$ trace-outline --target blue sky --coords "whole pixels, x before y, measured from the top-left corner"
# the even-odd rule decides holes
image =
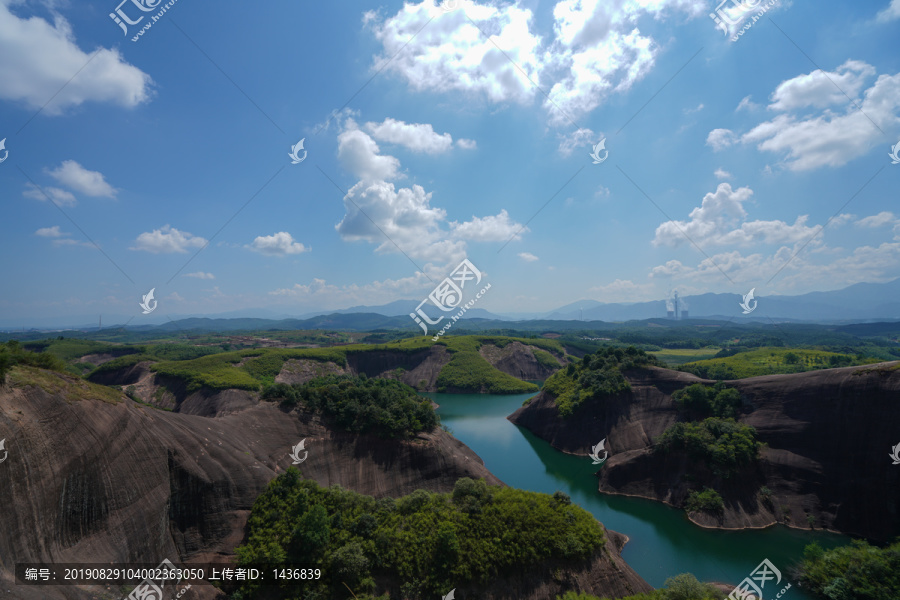
[[[333,4],[274,0],[261,7],[225,0],[214,4],[177,0],[136,40],[131,38],[167,4],[156,0],[68,2],[0,0],[0,134],[9,157],[0,164],[1,231],[6,257],[0,315],[10,319],[93,314],[142,315],[138,302],[153,287],[163,314],[211,314],[255,307],[288,314],[425,297],[465,257],[478,267],[492,287],[477,306],[499,313],[548,310],[585,297],[606,302],[634,302],[704,292],[796,294],[900,277],[900,218],[896,200],[900,171],[888,155],[900,139],[900,0],[857,3],[744,0],[753,9],[740,13],[736,1],[656,0],[411,3],[347,1]],[[133,22],[127,34],[109,17],[117,8]],[[302,137],[306,159],[293,165],[288,153]],[[734,24],[726,36],[709,15],[717,11]],[[609,154],[599,165],[588,155],[602,139]]]

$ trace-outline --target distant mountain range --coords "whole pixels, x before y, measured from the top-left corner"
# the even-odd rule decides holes
[[[756,294],[756,310],[745,316],[740,306],[742,295],[709,293],[679,298],[679,309],[688,313],[690,319],[705,318],[745,322],[773,320],[830,323],[868,322],[900,319],[900,278],[884,283],[860,283],[839,290],[807,293],[795,296],[776,295],[766,296]],[[121,326],[130,321],[128,329],[146,329],[158,326],[164,329],[215,329],[222,330],[288,328],[293,329],[331,328],[366,329],[416,327],[409,316],[422,300],[412,298],[374,306],[356,306],[344,309],[314,311],[295,316],[267,309],[246,309],[207,316],[178,315],[143,317],[139,326],[132,315],[109,315],[104,317],[104,326]],[[480,322],[485,327],[507,327],[515,323],[539,321],[596,321],[613,322],[665,318],[671,301],[663,300],[632,303],[602,303],[595,300],[580,300],[545,313],[494,313],[478,308],[468,309],[463,318],[471,322],[469,328]],[[58,329],[90,329],[99,326],[90,316],[75,316],[34,319],[0,319],[0,329],[10,330],[23,328]]]

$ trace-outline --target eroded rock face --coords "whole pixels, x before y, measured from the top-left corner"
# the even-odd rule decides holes
[[[534,355],[533,348],[515,340],[502,348],[492,344],[483,344],[478,352],[493,366],[503,372],[523,380],[544,380],[561,367],[560,363],[555,367],[547,367],[538,362]]]
[[[392,441],[331,431],[310,415],[289,414],[266,402],[213,418],[148,408],[124,398],[117,405],[95,400],[68,402],[63,393],[51,394],[37,387],[15,388],[0,387],[0,439],[5,439],[9,456],[0,466],[0,579],[0,586],[7,585],[15,562],[157,563],[165,558],[199,562],[218,556],[229,556],[240,542],[252,504],[271,479],[291,466],[290,448],[304,438],[310,455],[299,467],[303,475],[325,486],[336,484],[376,497],[405,495],[419,488],[449,492],[459,477],[485,478],[490,484],[500,483],[468,447],[439,429],[410,441]],[[46,588],[34,598],[87,598],[93,596],[68,588]]]
[[[0,386],[0,439],[5,439],[9,455],[0,468],[0,588],[15,590],[10,597],[26,599],[121,599],[124,591],[97,587],[12,587],[12,571],[16,562],[159,563],[164,557],[176,562],[200,563],[232,557],[235,547],[242,542],[251,507],[268,482],[291,466],[290,448],[305,438],[308,457],[298,466],[303,476],[325,486],[336,484],[373,497],[399,497],[420,488],[436,492],[449,492],[459,477],[484,478],[489,484],[503,484],[485,468],[480,458],[466,446],[439,428],[408,441],[392,441],[329,430],[313,414],[284,411],[271,402],[254,403],[228,411],[219,410],[232,390],[190,400],[198,410],[196,414],[166,411],[138,404],[122,396],[118,403],[91,399],[71,402],[64,391],[51,393],[34,386],[16,387]],[[585,565],[560,571],[568,581],[611,597],[651,588],[620,559],[617,543],[608,546],[610,552]],[[494,598],[539,600],[552,585],[530,573],[497,583]],[[206,586],[191,589],[183,599],[218,597],[214,589]]]
[[[544,392],[508,417],[565,452],[587,455],[593,445],[605,438],[610,457],[600,471],[600,491],[635,495],[681,505],[691,489],[699,487],[683,478],[690,469],[704,485],[712,484],[722,492],[726,506],[721,516],[692,512],[691,519],[704,526],[734,528],[767,526],[779,522],[808,529],[807,515],[813,515],[815,528],[823,527],[884,541],[900,533],[900,467],[894,467],[888,455],[892,446],[900,442],[900,361],[876,366],[839,368],[787,375],[764,376],[725,382],[740,391],[748,409],[739,420],[758,429],[758,440],[765,443],[758,465],[724,481],[680,456],[667,456],[651,452],[652,442],[679,417],[671,392],[698,382],[713,384],[689,374],[653,367],[625,373],[633,390],[614,398],[588,403],[570,419],[561,419],[551,396]],[[764,485],[773,492],[767,501],[758,492]]]

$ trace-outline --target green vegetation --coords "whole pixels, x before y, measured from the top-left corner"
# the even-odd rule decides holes
[[[439,596],[455,586],[486,584],[497,577],[516,574],[549,559],[580,561],[595,554],[605,543],[604,529],[587,511],[544,494],[488,485],[482,480],[460,479],[451,494],[434,494],[421,489],[399,499],[384,498],[379,500],[334,486],[326,489],[302,477],[294,467],[273,481],[255,503],[248,522],[247,543],[236,550],[240,563],[289,563],[315,565],[325,574],[320,581],[295,581],[283,588],[266,587],[266,598],[347,598],[347,585],[358,595],[384,593],[412,600]],[[245,599],[257,592],[253,584],[243,584],[237,593]]]
[[[372,433],[385,438],[409,438],[421,431],[429,431],[439,424],[439,419],[434,411],[431,401],[418,395],[413,388],[396,380],[338,375],[332,375],[314,379],[302,385],[273,384],[263,391],[261,398],[268,400],[280,400],[283,405],[293,406],[300,402],[307,408],[320,413],[344,430],[359,433]]]
[[[68,402],[75,401],[97,399],[114,404],[122,400],[122,392],[114,388],[90,383],[70,374],[47,370],[46,366],[40,365],[36,367],[20,363],[8,370],[7,383],[13,387],[23,388],[31,386],[38,387],[50,394],[61,394]],[[50,356],[42,353],[36,356]]]
[[[552,369],[558,369],[560,365],[559,361],[549,352],[535,347],[532,351],[535,358],[541,366]]]
[[[752,426],[738,424],[735,420],[712,417],[706,419],[699,423],[679,422],[672,425],[657,439],[655,451],[668,452],[673,450],[686,451],[692,459],[705,463],[716,475],[727,478],[737,473],[741,468],[756,461],[761,444],[756,441],[756,431]]]
[[[694,384],[673,393],[672,397],[681,409],[693,417],[703,418],[712,416],[727,418],[734,418],[738,417],[742,402],[739,391],[734,388],[726,388],[722,382],[718,383],[712,387],[701,384]]]
[[[449,362],[442,369],[436,382],[438,392],[443,392],[448,390],[457,391],[465,391],[477,393],[508,394],[535,392],[540,389],[537,385],[523,381],[496,369],[478,353],[477,348],[473,350],[456,351]]]
[[[664,587],[651,592],[624,597],[620,600],[721,600],[723,594],[711,585],[699,582],[693,574],[685,573],[667,579],[664,583]],[[561,596],[557,596],[557,600],[606,600],[584,593],[568,592]]]
[[[695,512],[700,511],[720,514],[724,509],[724,503],[722,497],[715,490],[705,487],[703,491],[691,491],[685,503],[685,509],[689,512]]]
[[[543,389],[553,395],[560,414],[564,417],[571,416],[581,404],[590,399],[606,398],[629,390],[630,386],[622,374],[623,370],[648,365],[659,365],[656,358],[632,346],[625,348],[602,348],[594,354],[586,354],[579,364],[571,364],[555,373],[545,381]]]
[[[861,540],[854,540],[851,545],[844,546],[825,551],[818,544],[812,544],[806,547],[800,569],[800,579],[815,595],[828,600],[883,600],[897,597],[897,590],[900,590],[900,540],[884,548],[874,547]]]
[[[657,358],[671,368],[679,366],[689,362],[699,361],[714,358],[721,348],[717,346],[712,347],[692,348],[679,348],[663,349],[649,352]]]
[[[679,369],[707,379],[726,380],[773,374],[796,373],[819,369],[868,364],[880,362],[880,358],[864,357],[812,349],[765,347],[737,353],[732,350],[722,350],[716,358],[683,364]]]
[[[0,385],[6,381],[6,376],[15,365],[25,365],[58,371],[65,371],[66,366],[63,360],[51,354],[30,352],[26,350],[15,339],[4,344],[0,344]]]

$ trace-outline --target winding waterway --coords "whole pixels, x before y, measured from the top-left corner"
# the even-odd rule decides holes
[[[800,530],[777,526],[761,530],[726,531],[701,528],[689,522],[682,511],[651,500],[599,494],[591,458],[561,453],[526,430],[512,424],[505,418],[535,394],[500,396],[480,394],[449,394],[423,394],[438,403],[442,422],[452,430],[455,437],[473,449],[483,460],[487,468],[507,485],[536,492],[551,493],[560,490],[570,495],[572,501],[590,512],[607,527],[630,537],[621,555],[635,571],[654,587],[661,587],[666,578],[685,572],[692,572],[702,581],[718,581],[735,584],[746,578],[763,559],[768,558],[782,573],[783,579],[777,588],[772,581],[764,589],[767,600],[788,583],[793,584],[781,600],[814,600],[798,588],[796,579],[790,572],[808,543],[815,541],[826,548],[849,543],[849,537],[818,531]]]

